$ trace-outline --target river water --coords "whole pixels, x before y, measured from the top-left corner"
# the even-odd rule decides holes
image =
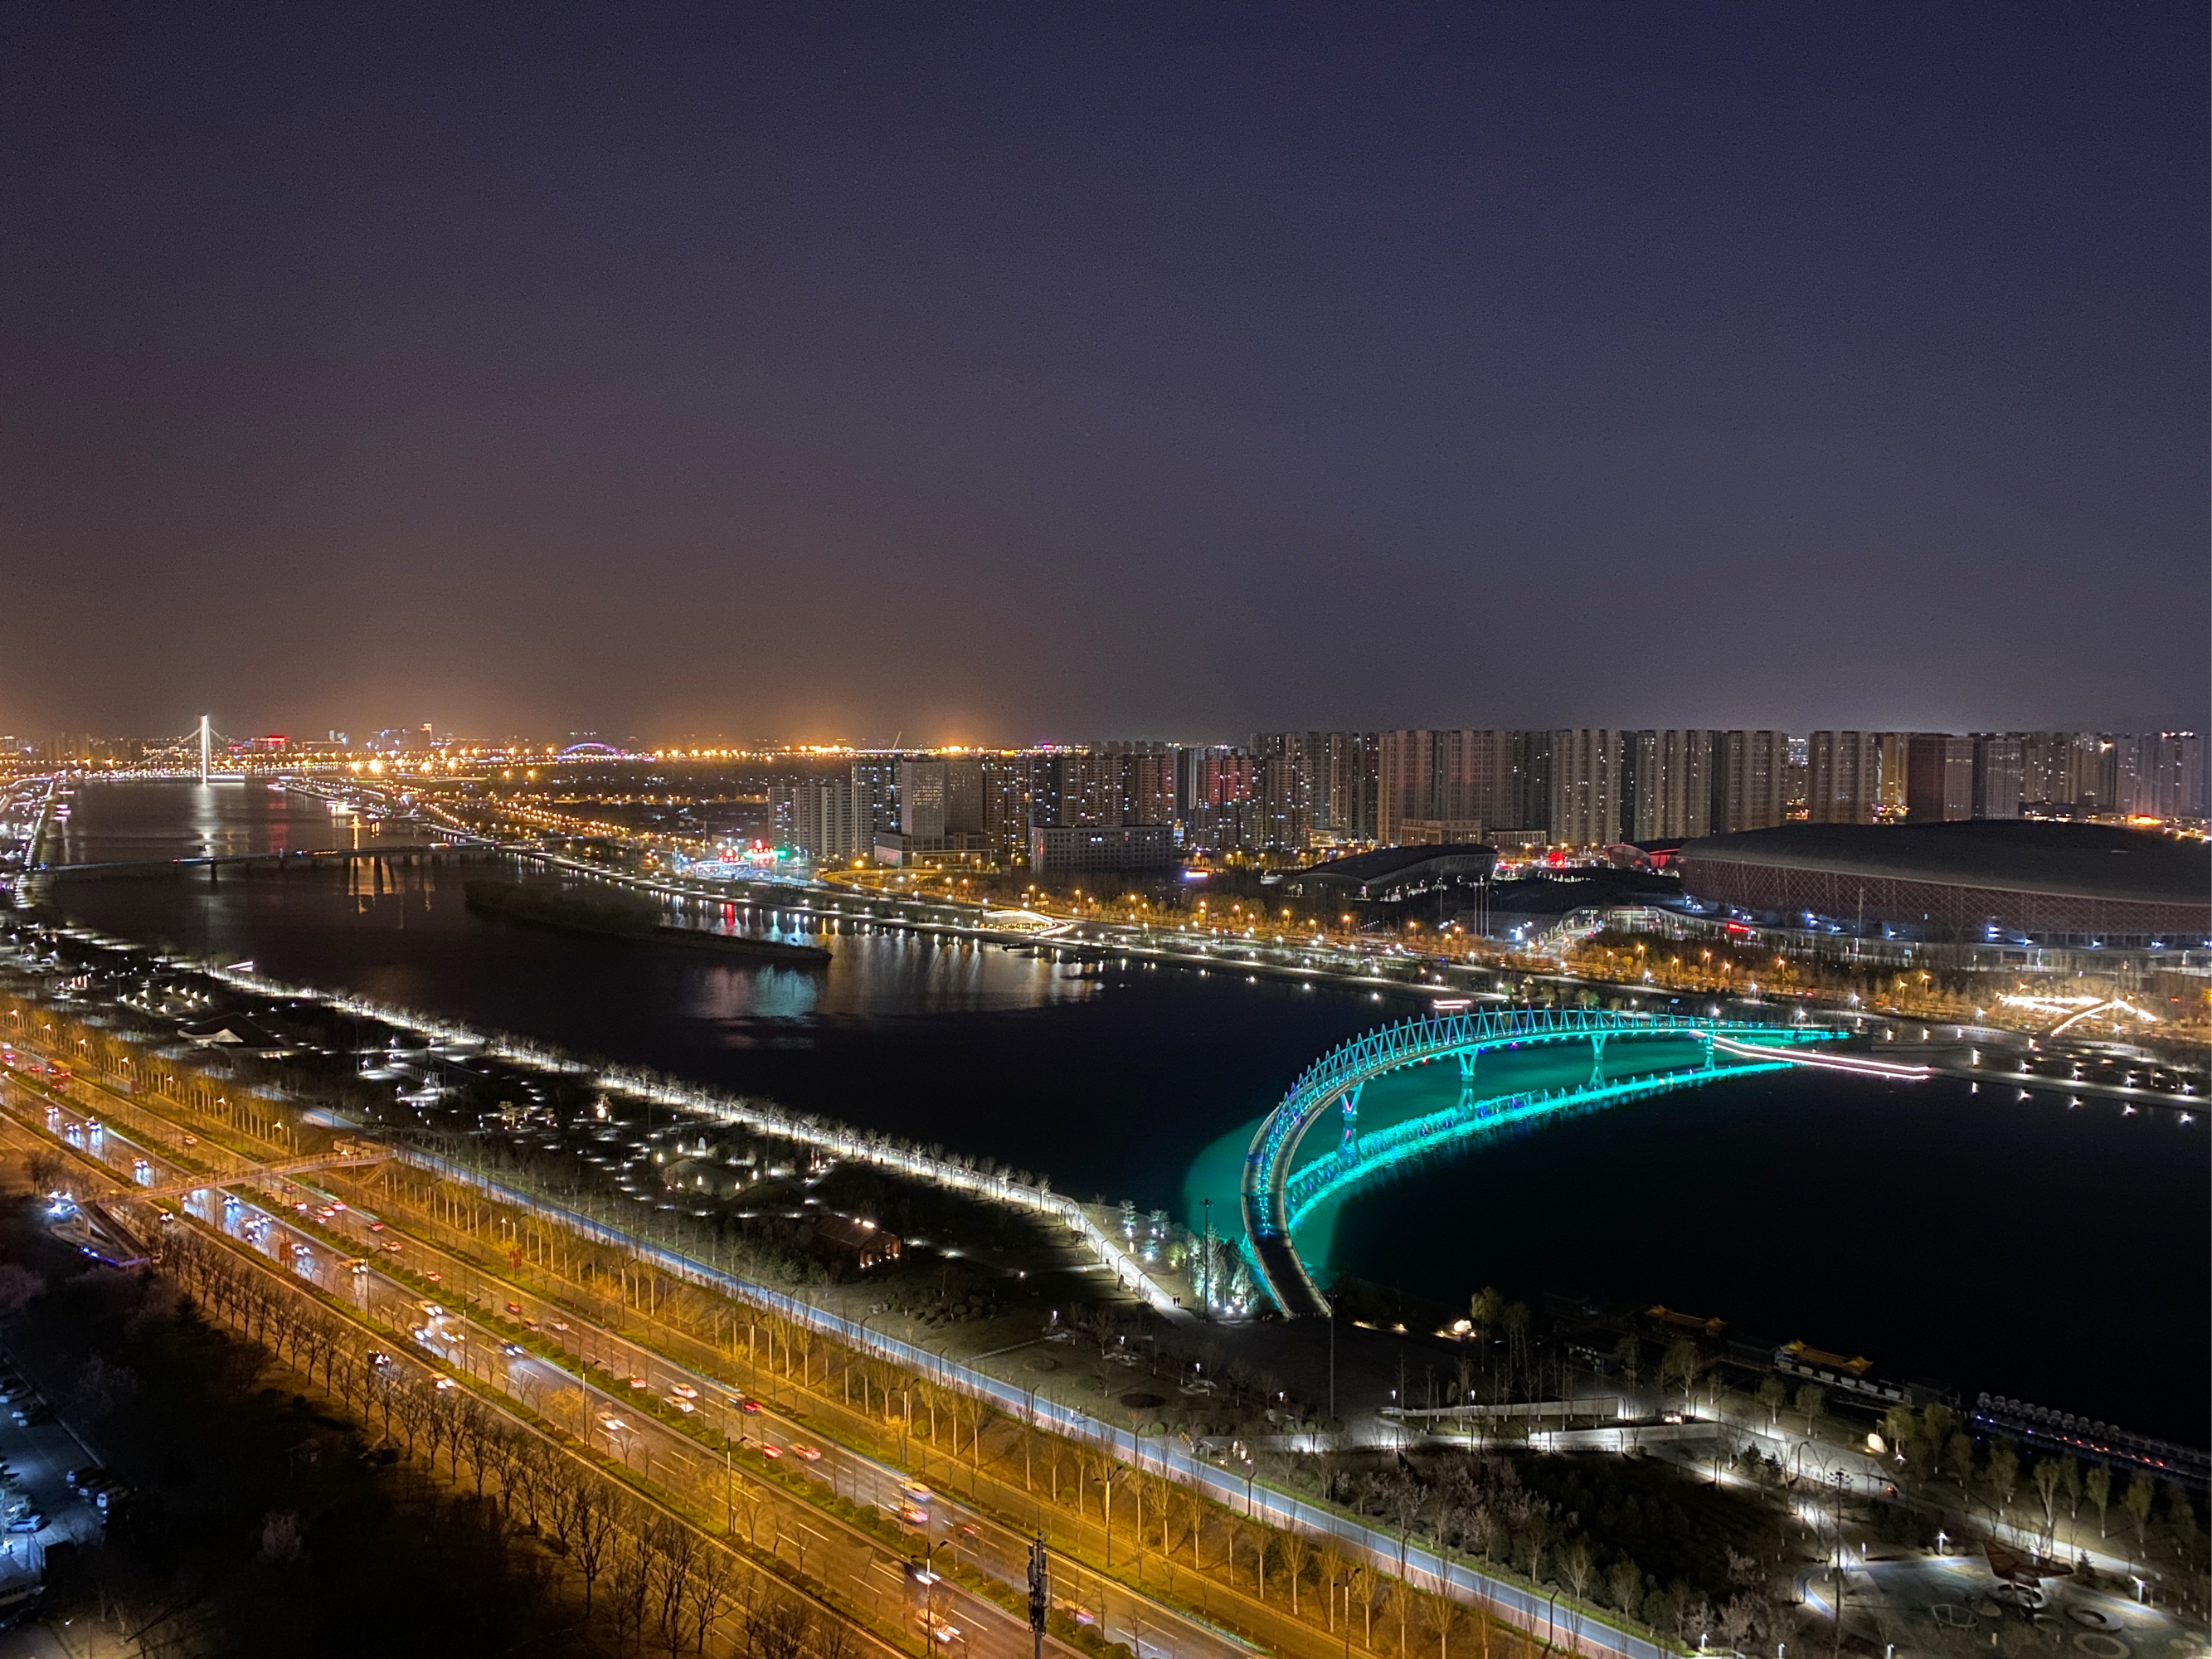
[[[1301,1237],[1324,1266],[1451,1303],[1486,1282],[1527,1297],[1547,1289],[1728,1316],[1735,1328],[1873,1358],[1887,1370],[2022,1397],[2201,1444],[2212,1376],[2203,1333],[2211,1284],[2205,1130],[2173,1116],[1936,1082],[1907,1086],[1797,1073],[1714,1085],[1547,1126],[1364,1190]],[[819,973],[518,926],[468,912],[459,872],[356,868],[314,874],[73,880],[52,887],[52,906],[101,931],[255,965],[275,978],[352,992],[665,1072],[1051,1173],[1060,1190],[1172,1210],[1233,1223],[1237,1167],[1252,1126],[1308,1062],[1334,1043],[1420,1006],[1405,996],[1138,965],[1096,976],[993,946],[877,933],[816,936],[834,955]],[[118,783],[81,793],[52,863],[356,844],[368,830],[315,798],[238,784]],[[1430,1110],[1458,1080],[1437,1066],[1371,1095],[1362,1112]]]

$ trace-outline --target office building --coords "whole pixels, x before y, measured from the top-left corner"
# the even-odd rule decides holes
[[[963,757],[919,757],[900,760],[897,769],[898,830],[905,836],[927,839],[951,835],[981,834],[985,827],[985,794],[982,764],[979,759]]]
[[[1171,825],[1078,826],[1039,824],[1030,830],[1030,870],[1041,878],[1057,878],[1166,872],[1175,867],[1178,858]]]

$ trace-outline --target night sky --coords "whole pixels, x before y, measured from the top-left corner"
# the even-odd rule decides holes
[[[2138,727],[2207,722],[2207,21],[2203,5],[1099,7],[65,7],[27,3],[0,13],[0,730],[179,732],[205,708],[231,733],[434,721],[465,732],[933,741],[1237,737],[1258,726],[1532,724]]]

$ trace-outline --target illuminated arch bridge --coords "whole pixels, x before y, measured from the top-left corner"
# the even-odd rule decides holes
[[[1576,1009],[1498,1011],[1412,1020],[1370,1032],[1329,1052],[1310,1066],[1260,1126],[1247,1153],[1241,1185],[1245,1254],[1261,1291],[1286,1316],[1326,1315],[1329,1305],[1300,1261],[1293,1240],[1297,1229],[1322,1202],[1376,1175],[1457,1143],[1563,1112],[1608,1105],[1724,1079],[1776,1070],[1793,1063],[1789,1048],[1842,1036],[1840,1030],[1807,1025],[1784,1026],[1669,1014]],[[1448,1059],[1457,1062],[1462,1087],[1453,1106],[1362,1134],[1358,1132],[1358,1104],[1365,1084],[1394,1071]],[[1476,1080],[1479,1057],[1490,1050],[1587,1044],[1592,1064],[1588,1080],[1543,1091],[1483,1095]],[[1632,1075],[1607,1076],[1604,1061],[1608,1045],[1654,1041],[1694,1042],[1698,1057]],[[1342,1115],[1341,1142],[1333,1152],[1297,1164],[1304,1135],[1333,1108]]]

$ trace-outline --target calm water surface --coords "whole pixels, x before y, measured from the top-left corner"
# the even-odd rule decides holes
[[[1886,1368],[2029,1398],[2203,1444],[2208,1392],[2208,1151],[2168,1114],[1970,1095],[1965,1085],[1890,1085],[1796,1073],[1714,1085],[1560,1123],[1413,1172],[1357,1196],[1306,1242],[1325,1265],[1449,1302],[1489,1281],[1528,1297],[1547,1287],[1726,1316],[1741,1329],[1873,1358]],[[68,883],[56,904],[101,930],[255,963],[266,974],[423,1008],[1051,1172],[1061,1189],[1192,1213],[1211,1195],[1217,1222],[1233,1218],[1237,1169],[1252,1124],[1322,1049],[1417,1004],[1171,969],[1115,971],[1098,979],[990,946],[880,934],[834,934],[830,968],[812,974],[511,925],[465,909],[459,872],[356,870],[338,874]],[[351,844],[357,830],[318,800],[245,784],[96,787],[78,797],[61,857],[82,860]],[[1435,1067],[1399,1082],[1397,1108],[1371,1090],[1370,1109],[1428,1109],[1421,1092],[1457,1086]]]

